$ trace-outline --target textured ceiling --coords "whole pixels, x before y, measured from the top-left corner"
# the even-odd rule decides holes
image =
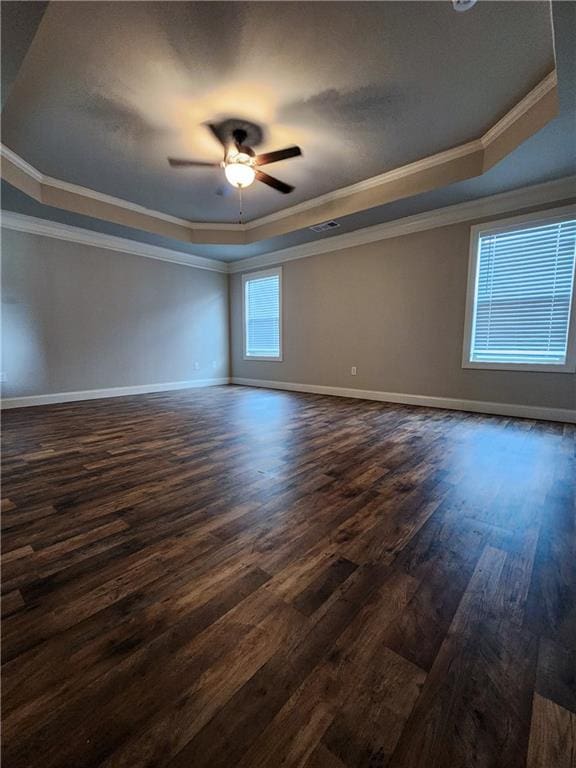
[[[244,193],[246,219],[253,219],[478,137],[545,76],[554,66],[549,3],[542,2],[479,2],[469,13],[456,14],[449,2],[190,3],[182,2],[52,2],[47,9],[2,113],[3,142],[45,174],[185,218],[200,221],[236,221],[239,212],[236,198],[215,195],[222,182],[219,168],[177,172],[166,165],[167,154],[219,161],[221,150],[202,123],[235,115],[261,124],[265,132],[263,151],[298,142],[305,157],[274,165],[272,172],[298,188],[287,198],[257,183]]]
[[[6,101],[9,93],[28,50],[33,40],[49,2],[34,1],[36,2],[3,2],[0,9],[1,22],[0,26],[2,55],[1,62],[1,93],[2,107]]]

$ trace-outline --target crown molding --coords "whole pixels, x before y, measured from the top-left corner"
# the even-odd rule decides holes
[[[528,113],[550,93],[554,91],[557,87],[558,83],[557,71],[553,70],[534,88],[520,101],[514,106],[496,123],[483,135],[480,141],[485,148],[489,146],[526,114]]]
[[[84,187],[47,176],[42,176],[41,181],[45,185],[74,194],[79,195],[111,205],[115,205],[140,214],[185,227],[192,231],[196,230],[231,231],[243,231],[243,225],[224,223],[215,224],[194,222],[144,207],[126,200],[92,190]]]
[[[0,146],[0,157],[5,158],[10,161],[13,165],[35,181],[43,183],[44,178],[43,174],[26,161],[16,153],[2,143]]]
[[[270,224],[291,216],[312,210],[320,205],[329,204],[356,194],[373,189],[387,183],[400,180],[419,173],[471,155],[483,149],[482,139],[479,139],[418,160],[348,186],[333,191],[293,206],[249,222],[244,226],[248,230]]]
[[[3,228],[111,250],[179,264],[190,267],[223,273],[228,272],[228,265],[218,260],[180,252],[157,246],[81,228],[12,212],[2,211],[0,222]]]
[[[459,223],[495,216],[532,207],[576,198],[576,175],[557,180],[506,192],[417,214],[343,234],[332,236],[320,241],[300,245],[247,258],[229,264],[229,273],[236,273],[359,246],[382,240]],[[567,210],[576,211],[576,206],[567,206]]]
[[[147,208],[138,204],[85,187],[45,175],[4,144],[0,144],[0,157],[7,159],[20,170],[36,181],[46,186],[118,207],[140,214],[185,227],[191,231],[197,230],[230,231],[244,231],[244,224],[194,222],[167,214],[163,212]]]
[[[506,192],[417,214],[317,241],[241,259],[230,263],[160,247],[125,238],[113,236],[73,226],[7,211],[2,211],[0,222],[3,228],[44,236],[175,263],[194,268],[232,274],[359,246],[382,240],[464,222],[483,219],[541,205],[545,205],[576,198],[576,175],[557,180]],[[566,211],[576,211],[576,205],[566,206]]]
[[[482,156],[482,168],[486,160],[485,156],[506,133],[512,134],[520,123],[537,110],[544,101],[556,95],[558,83],[557,71],[554,69],[496,123],[479,138],[470,142],[424,158],[370,178],[304,202],[250,222],[245,225],[248,231],[267,225],[274,224],[286,218],[311,211],[323,205],[329,205],[337,201],[358,195],[381,186],[404,180],[434,169],[440,169],[459,160],[471,159],[477,153]],[[548,120],[552,116],[555,106],[553,98],[548,107]],[[528,136],[520,135],[513,142],[513,149]],[[526,132],[530,135],[531,128]]]
[[[206,243],[226,245],[245,245],[303,229],[328,219],[338,218],[482,174],[544,125],[558,113],[557,74],[555,69],[478,139],[336,190],[244,224],[194,222],[149,209],[134,203],[44,175],[7,147],[0,145],[2,161],[2,175],[12,184],[44,204],[168,237],[188,243]]]

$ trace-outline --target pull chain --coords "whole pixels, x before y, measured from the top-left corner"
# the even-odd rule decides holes
[[[237,189],[239,189],[239,223],[241,224],[243,223],[242,219],[243,215],[243,201],[242,192],[242,188],[241,186]]]

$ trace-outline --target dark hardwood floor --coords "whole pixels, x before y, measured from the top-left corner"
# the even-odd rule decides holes
[[[3,414],[3,749],[6,768],[87,768],[92,767],[249,768],[295,766],[310,768],[573,768],[576,764],[576,655],[575,428],[571,426],[238,387],[223,387],[8,411]]]

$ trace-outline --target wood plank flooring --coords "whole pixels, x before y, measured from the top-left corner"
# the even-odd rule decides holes
[[[575,428],[571,426],[231,386],[8,411],[3,414],[3,758],[9,768],[279,768],[576,768],[576,647]]]

